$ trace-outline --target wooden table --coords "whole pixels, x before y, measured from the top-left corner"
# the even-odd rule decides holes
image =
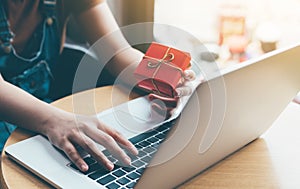
[[[206,171],[180,186],[179,188],[203,188],[214,189],[218,188],[225,189],[264,188],[262,189],[275,188],[281,188],[296,189],[300,188],[300,152],[299,148],[300,144],[300,105],[294,103],[290,103],[287,108],[268,132],[261,137],[217,164]],[[105,87],[87,91],[61,99],[53,103],[53,105],[71,112],[75,108],[76,113],[92,114],[108,108],[112,106],[127,101],[129,98],[124,89],[108,87]],[[24,188],[51,188],[51,186],[18,165],[12,161],[3,153],[1,165],[1,184],[3,188],[17,189]],[[7,141],[6,146],[29,137],[34,134],[18,128]],[[87,103],[86,99],[90,99]]]

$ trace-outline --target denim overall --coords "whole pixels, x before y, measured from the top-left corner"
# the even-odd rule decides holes
[[[48,102],[52,101],[48,97],[51,82],[53,81],[51,71],[59,55],[60,45],[60,40],[59,36],[56,16],[55,12],[56,0],[41,0],[44,15],[44,19],[33,36],[37,36],[39,47],[37,51],[31,53],[31,57],[26,57],[19,55],[11,44],[14,36],[9,27],[9,25],[4,8],[3,0],[0,0],[0,67],[0,72],[4,79],[42,100]],[[6,122],[0,121],[0,151],[2,151],[4,144],[11,133],[15,128],[17,127]],[[30,50],[31,41],[25,50]]]

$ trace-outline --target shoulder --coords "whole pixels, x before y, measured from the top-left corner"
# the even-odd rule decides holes
[[[101,3],[107,1],[105,0],[75,0],[77,1],[71,0],[61,0],[64,8],[66,11],[71,13],[72,14],[78,14]]]

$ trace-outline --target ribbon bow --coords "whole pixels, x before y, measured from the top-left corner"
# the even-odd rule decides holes
[[[166,64],[171,67],[179,71],[183,77],[183,73],[182,69],[175,65],[169,63],[172,62],[174,60],[175,56],[173,53],[169,53],[170,48],[168,48],[168,49],[164,55],[163,58],[159,59],[153,57],[147,56],[145,56],[143,57],[151,60],[155,60],[153,61],[148,61],[147,66],[152,69],[155,68],[157,68],[156,69],[153,74],[151,80],[152,83],[155,88],[155,91],[153,91],[154,93],[156,92],[160,95],[162,94],[158,88],[157,84],[155,83],[155,79],[154,79],[159,69],[162,64]]]

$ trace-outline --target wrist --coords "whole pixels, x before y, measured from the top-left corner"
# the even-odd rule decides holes
[[[45,136],[49,136],[49,133],[53,133],[53,132],[58,129],[55,128],[60,127],[61,123],[63,123],[66,119],[70,119],[71,121],[71,113],[67,112],[64,111],[53,106],[49,104],[47,109],[49,110],[44,112],[46,113],[40,117],[38,124],[37,125],[35,128],[37,132]]]
[[[144,54],[140,51],[131,47],[130,47],[116,54],[111,60],[108,65],[108,67],[111,72],[118,80],[116,83],[121,83],[126,85],[131,88],[135,86],[136,84],[136,80],[133,73],[140,62],[143,58]]]

